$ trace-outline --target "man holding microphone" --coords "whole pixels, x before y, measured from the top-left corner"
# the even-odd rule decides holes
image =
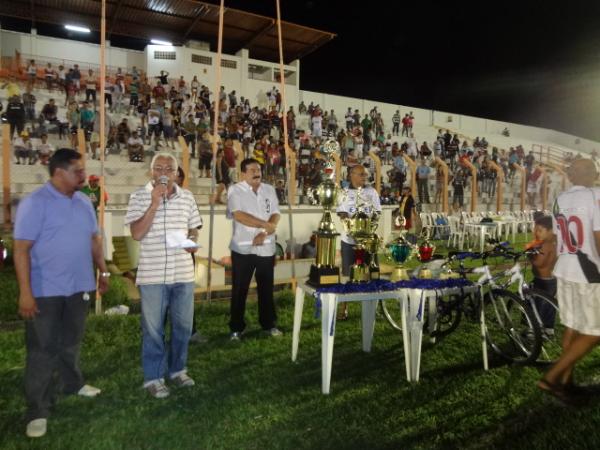
[[[130,198],[125,223],[130,225],[132,237],[140,242],[140,253],[136,283],[140,288],[142,311],[142,363],[144,375],[144,387],[155,398],[166,398],[170,393],[164,378],[167,374],[171,383],[180,387],[189,387],[195,384],[193,379],[187,375],[187,356],[193,321],[194,269],[189,253],[196,252],[197,229],[202,223],[194,197],[190,191],[180,188],[176,183],[178,162],[170,153],[157,153],[151,162],[152,180],[144,187],[134,192]],[[165,321],[168,310],[170,315],[172,332],[168,352],[165,343]]]
[[[230,326],[231,340],[239,341],[246,326],[244,317],[247,294],[254,272],[257,285],[259,320],[262,329],[271,336],[281,336],[282,332],[276,326],[276,314],[273,296],[274,272],[276,242],[275,233],[280,217],[276,192],[272,186],[261,182],[262,177],[260,164],[257,160],[251,158],[241,161],[241,181],[232,186],[228,191],[227,217],[233,220],[233,234],[230,245],[232,260],[232,286]]]

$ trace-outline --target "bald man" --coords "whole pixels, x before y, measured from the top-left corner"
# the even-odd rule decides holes
[[[600,188],[593,187],[598,175],[593,161],[583,159],[574,161],[567,171],[568,176],[573,186],[559,195],[554,204],[553,219],[553,227],[557,237],[557,249],[558,259],[554,269],[554,274],[557,279],[557,296],[561,321],[565,327],[563,339],[563,350],[559,359],[538,383],[539,388],[568,404],[579,403],[585,399],[583,389],[573,383],[573,371],[576,363],[600,343]]]

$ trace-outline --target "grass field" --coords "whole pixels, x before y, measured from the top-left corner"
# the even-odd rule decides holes
[[[600,405],[596,400],[582,410],[563,407],[539,393],[534,385],[541,372],[533,367],[511,367],[495,362],[488,373],[483,372],[477,326],[465,321],[454,334],[434,345],[424,343],[421,382],[410,385],[405,379],[401,336],[379,317],[371,354],[361,352],[360,306],[350,304],[351,320],[337,324],[331,395],[321,395],[320,326],[312,307],[306,307],[297,364],[291,362],[292,293],[285,292],[279,298],[280,325],[286,333],[282,338],[266,338],[258,331],[254,302],[249,307],[249,332],[241,343],[227,341],[227,302],[218,302],[198,308],[200,329],[211,341],[190,348],[189,369],[197,383],[196,387],[172,391],[174,395],[164,400],[151,399],[141,388],[139,316],[90,317],[82,353],[82,366],[88,382],[104,390],[98,399],[61,398],[50,418],[48,435],[33,442],[24,436],[22,383],[24,350],[22,330],[0,332],[2,355],[0,362],[0,449],[25,448],[56,449],[282,449],[461,448],[599,448]],[[581,381],[594,381],[600,365],[600,353],[596,352],[585,361],[577,375]]]
[[[87,382],[104,390],[98,399],[61,398],[49,418],[47,436],[33,441],[24,436],[23,376],[25,353],[22,325],[0,331],[0,449],[367,449],[458,448],[462,449],[519,448],[559,449],[600,448],[600,399],[592,399],[589,406],[578,409],[564,407],[540,393],[534,385],[544,368],[508,366],[493,358],[489,372],[483,372],[478,325],[464,319],[457,331],[434,345],[424,339],[420,383],[406,382],[401,334],[390,327],[382,316],[378,316],[372,352],[361,351],[360,304],[350,304],[350,319],[336,326],[331,395],[321,395],[321,323],[314,316],[313,300],[306,299],[298,360],[291,363],[291,334],[294,298],[288,290],[278,294],[279,325],[286,334],[280,338],[268,338],[261,334],[257,322],[255,301],[250,301],[247,314],[249,328],[242,342],[228,341],[228,301],[218,301],[197,307],[199,330],[210,339],[208,343],[189,347],[189,373],[196,381],[196,387],[172,391],[172,396],[163,400],[151,399],[141,387],[140,346],[141,339],[139,315],[89,317],[82,353],[82,366]],[[600,383],[600,349],[585,359],[576,375],[579,382]]]

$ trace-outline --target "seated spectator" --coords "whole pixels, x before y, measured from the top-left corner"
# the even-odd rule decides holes
[[[26,131],[22,131],[18,137],[14,139],[13,144],[14,154],[17,159],[17,164],[26,164],[26,160],[30,165],[34,164],[35,160],[31,142],[29,138],[29,133]]]
[[[131,132],[130,127],[129,127],[127,118],[123,118],[121,122],[117,127],[117,137],[118,143],[127,144],[129,139],[131,136]],[[117,147],[118,149],[118,145],[117,143]]]
[[[301,249],[300,258],[315,258],[316,256],[316,234],[312,234],[309,241],[303,244]]]
[[[130,162],[144,162],[144,144],[142,139],[138,135],[137,130],[134,130],[131,137],[127,140],[127,149]]]
[[[47,165],[49,159],[55,151],[55,147],[50,143],[48,141],[48,136],[45,132],[41,136],[41,143],[38,144],[36,148],[37,154],[41,164],[43,165]]]
[[[48,103],[44,105],[41,112],[40,119],[42,121],[47,121],[52,123],[57,121],[57,107],[55,103],[54,99],[50,98]]]

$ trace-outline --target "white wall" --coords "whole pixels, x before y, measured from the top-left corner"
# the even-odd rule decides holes
[[[94,65],[99,65],[100,59],[100,46],[96,44],[31,34],[2,30],[1,49],[2,56],[15,56],[15,49],[25,56],[34,55],[39,58],[68,64],[72,61],[82,64],[88,63]],[[145,57],[144,52],[112,47],[108,47],[106,53],[106,64],[110,66],[128,68],[135,66],[143,69],[145,65]]]

